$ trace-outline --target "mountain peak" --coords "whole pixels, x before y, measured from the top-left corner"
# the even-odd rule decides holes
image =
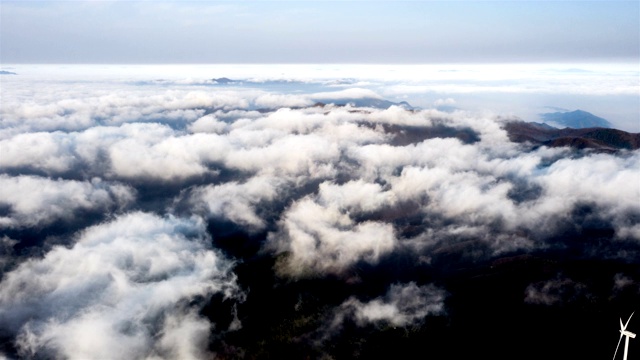
[[[555,124],[571,128],[581,129],[582,128],[592,128],[596,127],[605,128],[612,128],[612,124],[605,119],[583,110],[579,109],[572,111],[562,111],[551,113],[547,113],[539,114],[545,123]]]

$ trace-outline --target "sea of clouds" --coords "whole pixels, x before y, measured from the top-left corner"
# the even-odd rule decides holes
[[[432,317],[448,316],[447,300],[451,294],[446,281],[416,273],[417,268],[438,273],[440,267],[488,262],[510,256],[580,248],[580,258],[640,264],[640,151],[609,154],[561,148],[535,147],[511,142],[502,125],[517,118],[485,111],[437,111],[439,105],[457,105],[457,101],[444,95],[424,109],[357,107],[349,102],[360,99],[393,99],[392,95],[442,91],[406,79],[415,69],[408,66],[402,76],[365,76],[357,72],[347,81],[328,70],[315,77],[293,66],[291,80],[278,75],[285,67],[272,67],[260,78],[256,70],[227,66],[205,74],[177,68],[33,66],[11,68],[18,75],[2,75],[0,139],[0,335],[6,356],[78,358],[207,358],[220,353],[248,355],[225,338],[251,331],[250,303],[266,301],[238,271],[260,258],[272,261],[265,267],[282,287],[327,279],[352,287],[329,301],[301,341],[322,349],[347,327],[421,327]],[[592,291],[565,273],[556,272],[524,287],[522,303],[554,305],[570,302],[575,294]],[[621,270],[606,278],[613,290],[638,289],[638,273]],[[399,262],[403,267],[370,287],[367,273]],[[615,76],[615,91],[626,96],[638,86]],[[239,81],[222,85],[211,79],[224,75]],[[439,85],[468,87],[449,92],[478,91],[477,85]],[[571,92],[591,91],[580,84]],[[534,91],[548,82],[542,78]],[[569,79],[557,80],[570,87]]]

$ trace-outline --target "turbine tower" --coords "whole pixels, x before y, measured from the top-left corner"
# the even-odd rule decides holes
[[[613,359],[615,360],[615,357],[621,341],[622,337],[625,336],[625,344],[623,360],[627,360],[628,351],[629,339],[631,338],[635,338],[636,334],[626,330],[626,328],[628,325],[630,320],[633,315],[633,312],[627,321],[623,326],[622,320],[620,317],[620,328],[621,326],[620,333],[621,333],[618,344],[614,353],[614,355]]]

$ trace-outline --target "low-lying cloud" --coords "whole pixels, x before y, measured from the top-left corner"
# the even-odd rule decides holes
[[[418,286],[414,283],[406,284],[392,284],[385,295],[364,303],[356,298],[350,298],[341,305],[334,321],[335,325],[343,321],[345,317],[350,316],[361,326],[372,323],[385,323],[391,326],[398,327],[413,325],[425,321],[426,316],[442,315],[444,311],[444,301],[446,294],[443,290],[432,285]]]
[[[90,227],[78,235],[77,241],[69,248],[55,247],[41,259],[27,260],[5,276],[0,284],[0,314],[3,331],[16,334],[16,349],[23,357],[39,356],[46,353],[68,358],[203,358],[208,356],[206,348],[213,324],[197,313],[203,302],[192,302],[195,297],[205,299],[218,292],[229,298],[240,298],[240,293],[231,270],[231,263],[210,247],[203,223],[197,219],[164,218],[144,213],[131,213],[119,217],[111,222]]]
[[[350,87],[336,92],[315,82],[298,84],[300,91],[289,91],[279,83],[144,82],[138,83],[41,83],[33,80],[28,84],[11,83],[14,89],[35,88],[32,100],[24,101],[24,92],[3,92],[0,152],[0,259],[0,350],[14,356],[173,358],[239,357],[280,351],[279,344],[318,350],[318,344],[341,343],[320,352],[328,356],[354,357],[370,345],[362,335],[357,345],[339,337],[343,333],[403,331],[408,339],[433,325],[443,336],[475,328],[459,319],[475,306],[467,299],[486,296],[485,288],[508,292],[510,311],[556,308],[616,297],[635,300],[632,283],[640,279],[634,266],[640,259],[640,152],[626,150],[602,152],[566,147],[555,148],[511,142],[503,124],[516,119],[486,112],[419,110],[396,105],[354,107],[352,99],[384,100],[378,91]],[[602,266],[604,285],[583,275],[593,266]],[[502,297],[481,303],[499,313]],[[450,106],[458,103],[445,96],[433,104]],[[431,317],[456,319],[434,325],[427,320]]]
[[[0,206],[7,207],[6,214],[0,216],[0,228],[22,228],[29,227],[36,228],[45,226],[57,220],[74,221],[73,217],[83,212],[114,213],[123,209],[135,201],[136,194],[134,189],[122,184],[105,182],[96,177],[90,181],[58,180],[33,176],[14,176],[0,175]]]
[[[393,226],[387,223],[370,221],[356,222],[352,220],[348,214],[343,213],[335,205],[323,206],[309,198],[303,198],[295,203],[282,215],[279,233],[273,233],[269,241],[273,243],[278,252],[287,253],[286,264],[281,265],[284,272],[293,274],[340,273],[353,264],[361,260],[374,264],[383,255],[391,251],[396,242]]]

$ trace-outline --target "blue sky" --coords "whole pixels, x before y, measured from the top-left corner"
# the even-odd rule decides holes
[[[1,1],[1,20],[0,59],[3,64],[14,63],[427,63],[580,62],[638,61],[640,50],[640,3],[636,1],[539,1],[535,2],[519,1],[293,1],[45,1]]]

